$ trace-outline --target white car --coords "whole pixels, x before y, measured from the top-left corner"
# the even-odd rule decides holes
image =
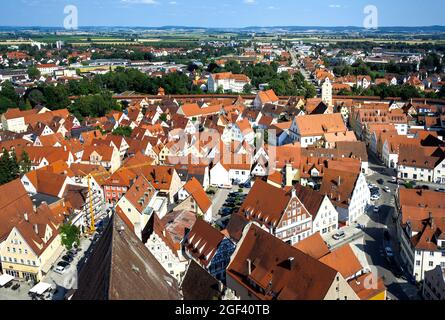
[[[345,237],[345,233],[344,231],[341,231],[337,232],[337,233],[333,235],[333,239],[335,240],[339,240]]]
[[[64,274],[66,270],[66,268],[61,266],[57,266],[53,268],[54,272],[61,274]]]
[[[383,188],[385,192],[390,193],[391,193],[391,189],[387,186],[386,186]]]

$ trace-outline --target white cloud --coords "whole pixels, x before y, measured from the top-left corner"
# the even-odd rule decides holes
[[[342,6],[338,4],[332,4],[328,6],[331,8],[341,8]]]
[[[247,4],[256,4],[256,0],[244,0],[244,3]]]

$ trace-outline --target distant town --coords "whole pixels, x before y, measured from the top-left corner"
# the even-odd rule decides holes
[[[235,300],[445,300],[445,31],[440,27],[418,30],[383,29],[372,33],[359,28],[280,28],[212,29],[186,28],[132,29],[118,28],[88,29],[70,32],[53,29],[0,27],[0,300]]]

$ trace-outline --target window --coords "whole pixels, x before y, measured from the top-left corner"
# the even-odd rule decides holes
[[[416,266],[420,266],[420,261],[416,261]]]
[[[432,261],[429,262],[429,267],[433,267],[433,265],[434,265]]]
[[[430,252],[430,256],[434,256],[434,252]]]

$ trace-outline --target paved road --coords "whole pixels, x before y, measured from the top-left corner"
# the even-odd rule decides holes
[[[417,287],[411,284],[405,280],[399,279],[394,275],[393,271],[397,264],[400,264],[400,253],[397,248],[396,241],[397,243],[396,227],[393,218],[395,201],[394,196],[397,189],[397,185],[390,182],[393,175],[394,171],[383,166],[381,162],[376,157],[370,153],[369,156],[370,168],[373,174],[367,177],[368,182],[378,185],[377,180],[383,179],[384,183],[383,186],[389,186],[392,192],[388,193],[381,191],[381,199],[374,203],[380,207],[380,213],[374,213],[371,207],[368,213],[369,221],[365,228],[365,232],[363,248],[370,266],[376,266],[378,275],[383,277],[388,290],[388,294],[391,299],[409,300],[420,299]],[[395,255],[394,260],[389,260],[386,256],[384,249],[388,245],[392,247]],[[391,240],[389,244],[385,243],[384,234],[385,230],[388,230]]]
[[[89,238],[82,238],[79,246],[82,250],[75,256],[69,267],[64,274],[59,274],[51,270],[48,273],[41,281],[49,283],[56,285],[59,291],[57,296],[53,297],[53,300],[63,300],[65,293],[69,290],[73,288],[77,288],[78,276],[83,266],[85,265],[86,259],[91,253],[92,249],[93,249],[92,242]],[[60,256],[56,263],[59,262],[61,257]],[[62,255],[63,255],[67,252],[65,250]]]
[[[292,64],[294,67],[298,67],[300,66],[300,62],[298,58],[297,57],[297,52],[294,50],[290,50],[290,54],[292,59]],[[312,78],[311,80],[310,75],[307,70],[303,67],[299,68],[299,70],[303,75],[306,80],[311,83],[312,83]]]
[[[220,214],[219,216],[219,211],[223,206],[228,196],[228,194],[232,191],[229,189],[218,189],[212,200],[212,213],[213,221],[215,221],[221,218]]]

